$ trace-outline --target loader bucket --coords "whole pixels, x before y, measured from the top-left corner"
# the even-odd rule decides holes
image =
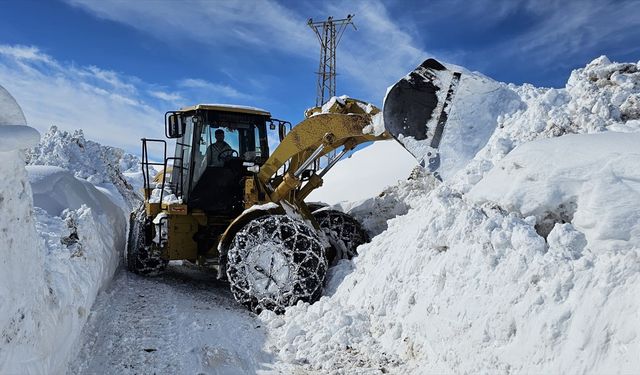
[[[383,114],[385,129],[411,153],[422,166],[426,168],[438,178],[442,179],[443,175],[450,175],[464,166],[486,143],[496,127],[498,116],[512,107],[517,108],[520,102],[518,96],[506,86],[479,73],[466,71],[462,68],[450,69],[434,59],[427,59],[388,90],[384,101]]]
[[[427,168],[432,172],[436,172],[439,166],[439,155],[437,151],[444,129],[455,92],[462,73],[449,71],[446,67],[434,59],[427,59],[419,66],[395,84],[388,92],[384,102],[383,114],[386,130],[391,134],[411,153],[416,157],[422,166]]]

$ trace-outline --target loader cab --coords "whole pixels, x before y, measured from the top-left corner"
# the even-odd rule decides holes
[[[166,118],[166,129],[168,138],[176,138],[175,159],[170,181],[171,189],[179,194],[190,209],[200,209],[210,215],[235,216],[244,209],[243,200],[244,179],[252,175],[251,169],[261,165],[268,159],[269,154],[266,125],[271,116],[269,112],[255,108],[219,105],[206,105],[202,104],[167,113]]]

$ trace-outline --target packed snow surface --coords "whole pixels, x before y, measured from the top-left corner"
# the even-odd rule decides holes
[[[226,283],[218,281],[214,273],[176,264],[170,264],[167,271],[162,277],[152,278],[138,276],[123,270],[117,274],[112,283],[97,299],[86,327],[79,356],[73,360],[67,372],[69,375],[110,373],[119,374],[267,374],[274,357],[263,349],[266,338],[265,328],[251,312],[235,302]]]
[[[508,100],[494,107],[470,106],[480,118],[493,118],[481,143],[464,150],[463,163],[443,164],[444,184],[422,173],[372,199],[339,206],[360,218],[375,238],[358,249],[360,255],[351,262],[342,260],[331,272],[327,283],[328,295],[313,305],[299,303],[280,317],[265,311],[260,317],[270,326],[269,347],[278,352],[285,372],[287,363],[323,373],[635,373],[640,366],[640,318],[640,245],[638,205],[640,173],[639,153],[640,109],[640,65],[612,62],[604,56],[573,72],[564,90],[498,84]]]
[[[332,204],[342,201],[358,201],[378,194],[388,186],[396,184],[400,180],[406,179],[417,164],[416,160],[395,140],[376,142],[356,152],[352,156],[341,161],[329,172],[324,176],[323,186],[313,191],[307,201],[321,201]]]

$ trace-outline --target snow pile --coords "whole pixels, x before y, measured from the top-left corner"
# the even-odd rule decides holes
[[[84,179],[100,188],[107,184],[113,184],[119,194],[125,198],[129,211],[139,204],[142,175],[139,159],[118,148],[107,146],[85,139],[82,130],[77,130],[73,133],[60,130],[54,125],[42,137],[41,143],[27,152],[27,163],[31,165],[45,165],[62,167],[73,172],[76,177]]]
[[[616,132],[610,132],[602,134],[573,135],[527,143],[517,148],[501,161],[467,195],[477,201],[484,202],[489,201],[497,203],[506,210],[517,212],[524,216],[536,216],[537,231],[545,236],[560,223],[572,223],[575,228],[586,235],[590,247],[598,249],[608,248],[621,251],[640,247],[640,133],[627,134]]]
[[[474,185],[502,158],[520,144],[537,139],[556,137],[564,134],[581,133],[594,133],[609,130],[628,132],[640,131],[640,114],[638,109],[640,94],[640,64],[624,63],[611,63],[605,56],[601,56],[590,63],[584,68],[572,72],[565,89],[537,88],[528,84],[521,86],[507,85],[519,95],[523,103],[520,109],[513,112],[507,112],[497,117],[497,127],[485,146],[475,156],[473,160],[449,182],[465,193]]]
[[[0,218],[0,242],[2,246],[2,261],[0,265],[0,373],[16,373],[26,371],[23,367],[29,360],[36,356],[34,349],[41,339],[33,335],[39,328],[40,315],[37,308],[46,305],[47,290],[44,284],[43,242],[35,230],[35,222],[32,212],[31,190],[29,185],[22,155],[19,151],[2,151],[0,155],[3,161],[0,165],[0,173],[3,177],[0,181],[0,205],[3,214]]]
[[[328,279],[329,296],[312,305],[299,303],[280,317],[266,312],[260,315],[272,331],[269,345],[284,362],[327,373],[602,373],[634,373],[640,366],[640,327],[638,321],[640,282],[640,174],[639,135],[613,133],[606,130],[637,132],[636,104],[640,83],[637,64],[612,64],[600,57],[583,69],[573,72],[566,89],[541,89],[530,86],[504,86],[518,94],[522,103],[515,112],[509,102],[503,114],[497,115],[495,130],[468,166],[453,173],[447,183],[438,183],[429,176],[416,176],[416,181],[403,183],[385,202],[375,198],[349,210],[374,218],[378,207],[394,210],[393,201],[406,205],[395,212],[406,214],[387,221],[387,229],[358,249],[360,255],[352,262],[341,262]],[[605,133],[565,136],[550,140],[530,141],[573,133]],[[380,222],[364,223],[370,228],[384,229]]]
[[[117,206],[91,184],[77,179],[61,168],[49,167],[30,167],[28,176],[23,153],[16,150],[2,153],[0,192],[3,216],[0,220],[0,241],[3,245],[3,261],[0,265],[0,330],[2,337],[0,344],[0,373],[60,373],[75,351],[75,345],[97,292],[112,275],[118,263],[120,249],[124,248],[126,222],[122,208]]]

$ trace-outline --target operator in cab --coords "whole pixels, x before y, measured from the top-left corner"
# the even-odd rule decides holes
[[[216,141],[208,147],[207,154],[207,158],[209,166],[223,166],[225,160],[231,156],[233,150],[229,144],[224,140],[225,136],[223,129],[218,129],[214,132]]]

